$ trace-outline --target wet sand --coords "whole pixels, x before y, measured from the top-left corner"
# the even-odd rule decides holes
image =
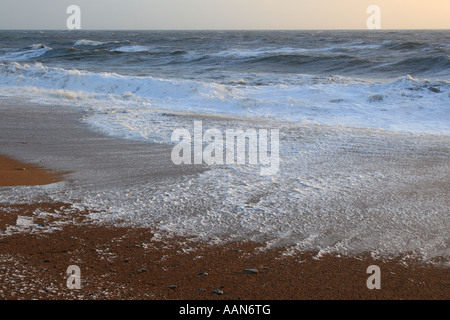
[[[32,164],[25,164],[4,156],[0,155],[0,168],[1,186],[42,185],[58,182],[63,180],[62,175],[65,173],[51,172],[48,170]]]

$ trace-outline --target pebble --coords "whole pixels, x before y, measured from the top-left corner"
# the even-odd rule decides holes
[[[172,289],[176,289],[177,287],[177,285],[170,285],[169,288]]]
[[[207,272],[203,272],[198,274],[200,276],[208,276],[208,273]]]
[[[259,273],[259,270],[257,269],[246,269],[245,268],[244,273],[249,274],[255,274]]]
[[[138,270],[138,273],[142,273],[147,271],[147,269],[143,268],[142,268]]]
[[[223,291],[219,289],[215,289],[213,292],[214,294],[221,295],[223,294]]]

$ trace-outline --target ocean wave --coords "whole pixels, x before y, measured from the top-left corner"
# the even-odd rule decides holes
[[[298,76],[298,80],[287,83],[260,85],[242,85],[242,80],[236,79],[236,83],[222,84],[206,81],[156,78],[149,76],[131,76],[105,72],[98,73],[80,70],[49,67],[40,63],[28,64],[10,62],[0,64],[0,88],[4,94],[11,91],[16,95],[25,95],[25,89],[42,90],[41,94],[30,93],[34,100],[44,99],[62,99],[52,103],[63,103],[65,99],[70,105],[75,101],[83,107],[98,105],[134,106],[139,114],[141,108],[155,108],[188,112],[212,114],[220,114],[243,117],[273,119],[298,122],[309,121],[331,124],[339,124],[380,128],[393,130],[450,134],[449,107],[450,81],[421,79],[405,76],[388,81],[367,81],[345,77],[320,77],[308,75]],[[135,125],[138,130],[145,130],[146,120],[144,116]],[[131,130],[129,125],[124,124],[124,130]]]
[[[150,47],[146,46],[138,45],[128,45],[126,46],[122,46],[118,48],[111,50],[112,51],[128,53],[143,52],[150,52]]]
[[[82,39],[77,41],[73,44],[76,46],[97,46],[105,44],[105,42],[96,41],[92,40],[91,40]]]
[[[88,93],[106,96],[112,94],[120,96],[131,93],[139,97],[165,99],[169,100],[176,99],[181,99],[192,96],[203,97],[212,97],[217,94],[222,99],[227,91],[224,86],[196,81],[182,80],[161,79],[148,76],[128,76],[115,73],[103,72],[98,73],[74,69],[67,69],[51,67],[46,66],[41,63],[25,64],[21,64],[17,62],[11,62],[7,63],[0,63],[0,86],[7,86],[14,85],[20,87],[32,87],[46,89],[61,89]],[[223,89],[222,93],[219,92]]]
[[[213,53],[212,56],[230,58],[242,58],[240,59],[256,58],[264,56],[294,55],[320,54],[332,51],[336,49],[335,47],[309,48],[305,48],[287,47],[277,48],[263,47],[261,48],[250,49],[246,48],[238,48],[223,50]]]
[[[172,56],[189,54],[190,52],[180,49],[166,50],[157,48],[149,47],[151,46],[132,45],[128,45],[126,46],[122,46],[118,48],[110,49],[106,49],[107,52],[118,53],[128,53],[132,54],[137,53],[144,53],[153,55],[168,56]]]
[[[25,61],[35,59],[43,55],[52,50],[52,48],[47,46],[43,44],[34,44],[24,49],[17,49],[4,52],[0,57],[0,61]]]
[[[43,44],[37,43],[39,44],[35,44],[31,45],[31,49],[52,49]]]
[[[419,42],[393,42],[395,43],[390,42],[390,43],[382,47],[385,48],[393,50],[413,50],[418,49],[433,48],[433,47],[427,44]]]
[[[417,57],[405,59],[394,64],[393,67],[397,70],[415,70],[416,72],[427,73],[447,71],[448,73],[450,70],[450,56],[440,56]]]
[[[0,64],[0,84],[7,85],[6,78],[20,80],[24,86],[40,86],[44,87],[82,89],[88,91],[116,93],[121,94],[125,91],[140,92],[151,90],[155,93],[162,87],[154,87],[158,83],[179,88],[183,84],[189,84],[187,93],[191,93],[193,83],[201,86],[212,82],[204,81],[173,79],[163,79],[150,76],[131,76],[108,72],[95,72],[46,66],[40,62],[30,63],[6,62]],[[327,84],[348,86],[355,85],[369,85],[377,83],[382,83],[385,89],[394,88],[406,90],[421,90],[436,87],[442,88],[442,92],[450,91],[449,80],[431,80],[415,78],[408,75],[386,82],[364,81],[360,79],[340,76],[328,76],[320,77],[306,74],[297,76],[297,81],[290,80],[289,85],[294,86],[319,85],[327,85]],[[279,56],[261,58],[263,61],[285,59],[287,63],[306,63],[310,61],[315,61],[316,57],[302,56]],[[231,81],[230,84],[248,84],[240,78],[235,81]],[[180,51],[172,54],[184,54],[184,51]],[[271,87],[271,83],[267,83],[265,87]],[[352,57],[345,57],[352,61]],[[435,60],[430,58],[430,62]]]
[[[253,68],[262,69],[266,68],[275,69],[282,71],[288,71],[302,73],[319,73],[347,74],[355,71],[366,70],[375,64],[369,59],[368,59],[346,55],[313,55],[291,54],[279,54],[275,55],[267,55],[243,60],[240,62],[248,68]]]
[[[85,39],[75,40],[69,45],[65,41],[48,47],[43,41],[21,49],[13,48],[0,48],[0,61],[32,62],[36,61],[64,66],[76,63],[76,67],[90,69],[94,64],[97,68],[110,72],[118,69],[141,70],[143,74],[149,74],[157,68],[174,74],[178,73],[197,74],[198,67],[212,72],[225,73],[229,71],[267,73],[333,75],[354,76],[369,78],[393,78],[408,74],[421,78],[430,77],[450,79],[450,56],[445,45],[438,45],[421,41],[399,41],[395,40],[371,41],[322,41],[318,44],[305,42],[303,46],[290,43],[279,46],[273,43],[250,46],[238,45],[227,48],[218,44],[214,48],[206,46],[182,43],[178,46],[172,42],[168,43],[160,39],[135,43],[123,38],[106,41],[101,38],[97,40]]]

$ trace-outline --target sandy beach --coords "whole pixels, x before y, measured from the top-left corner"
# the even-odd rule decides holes
[[[35,165],[28,164],[24,164],[20,162],[14,160],[0,155],[1,166],[0,169],[0,175],[2,178],[2,182],[1,186],[20,186],[43,185],[49,184],[61,181],[61,177],[62,173],[53,173],[43,168],[41,168]]]
[[[62,207],[71,207],[66,203],[36,203],[36,204],[0,206],[0,231],[18,229],[22,231],[1,237],[0,293],[1,299],[38,299],[149,300],[297,300],[324,299],[328,300],[369,299],[449,299],[449,269],[402,258],[375,259],[368,254],[356,256],[324,256],[317,260],[317,251],[289,256],[283,255],[284,249],[266,250],[263,244],[249,242],[231,243],[224,245],[211,245],[186,238],[155,238],[151,230],[140,228],[129,228],[100,225],[86,218],[87,212],[76,212],[69,216],[59,217],[55,213]],[[378,265],[382,271],[382,290],[369,290],[366,286],[366,268],[371,265]],[[80,290],[67,289],[65,272],[68,266],[75,264],[81,268],[82,286]],[[18,217],[32,219],[30,224],[25,226],[18,225]],[[35,216],[37,211],[49,213],[47,218]],[[247,269],[258,269],[256,274],[247,273]],[[45,231],[47,227],[55,228],[52,232]],[[218,288],[223,294],[214,293]]]
[[[121,225],[117,220],[110,223],[93,218],[95,214],[69,202],[56,201],[50,196],[42,196],[39,201],[27,202],[26,189],[17,186],[43,185],[56,186],[60,188],[85,189],[104,188],[111,185],[123,188],[150,180],[154,183],[171,183],[202,171],[203,167],[177,167],[170,163],[169,148],[162,145],[120,140],[89,131],[75,121],[83,115],[77,111],[51,107],[23,105],[3,102],[0,111],[1,126],[0,133],[0,186],[10,194],[16,192],[18,202],[0,200],[0,299],[94,299],[197,300],[220,299],[264,300],[345,299],[450,299],[450,271],[441,263],[448,262],[447,257],[433,259],[433,265],[406,256],[376,257],[369,252],[356,255],[320,254],[316,251],[292,252],[289,247],[267,248],[265,242],[235,241],[218,244],[189,237],[178,237],[147,227]],[[78,265],[81,270],[82,290],[67,289],[65,271],[69,265]],[[372,264],[381,268],[381,290],[369,290],[366,285],[367,269]],[[441,186],[435,185],[436,190],[444,190],[445,182]],[[17,117],[27,108],[26,117]]]
[[[232,243],[225,245],[210,245],[185,238],[155,238],[151,230],[140,228],[128,228],[97,224],[86,218],[87,212],[78,212],[68,217],[53,217],[49,214],[71,204],[59,203],[41,203],[24,205],[0,206],[1,231],[17,227],[18,216],[32,218],[32,222],[19,233],[1,237],[0,292],[1,299],[36,299],[51,300],[55,299],[156,300],[295,300],[324,299],[328,300],[357,299],[449,299],[449,269],[400,258],[375,259],[368,254],[357,256],[326,256],[316,259],[317,252],[309,252],[292,256],[283,256],[284,248],[277,250],[265,250],[264,245],[250,242]],[[369,290],[366,286],[366,268],[371,265],[378,265],[382,271],[382,290]],[[82,290],[67,289],[65,272],[68,266],[75,264],[81,268]],[[48,218],[36,217],[37,210],[49,213]],[[247,274],[245,269],[258,269],[258,274]],[[55,228],[53,232],[42,232],[48,226]],[[223,294],[215,294],[218,288]]]

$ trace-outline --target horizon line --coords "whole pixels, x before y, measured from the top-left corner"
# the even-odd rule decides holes
[[[334,29],[315,29],[311,28],[299,29],[237,29],[86,29],[68,29],[64,28],[58,29],[45,29],[6,28],[7,29],[0,28],[0,31],[67,31],[71,32],[90,31],[174,31],[178,32],[185,31],[209,31],[207,32],[216,31],[280,31],[368,31],[372,32],[389,31],[450,31],[450,28],[430,28],[426,29],[422,28],[413,28],[409,29],[405,28],[389,29],[369,29],[365,28],[355,29],[350,28]]]

